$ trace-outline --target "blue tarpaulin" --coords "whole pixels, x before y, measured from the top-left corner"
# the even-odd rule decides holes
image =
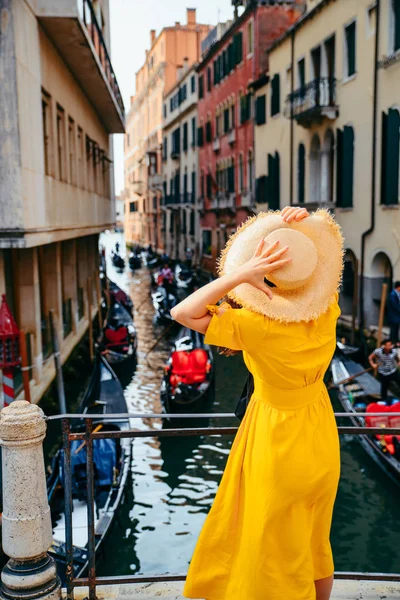
[[[114,476],[114,469],[117,463],[116,448],[116,444],[115,440],[105,439],[93,440],[93,457],[95,469],[95,483],[100,486],[108,486],[112,485]],[[71,442],[71,465],[73,475],[76,466],[86,464],[86,444],[76,455],[76,452],[83,443],[79,440]]]

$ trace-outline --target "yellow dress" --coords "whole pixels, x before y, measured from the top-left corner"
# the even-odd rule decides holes
[[[336,323],[340,311],[336,300],[318,320],[307,323],[283,324],[245,309],[227,308],[223,313],[212,307],[214,313],[206,334],[206,343],[243,351],[245,363],[254,376],[255,390],[233,444],[217,495],[200,535],[190,566],[184,590],[184,597],[208,600],[315,600],[314,581],[332,575],[334,568],[329,538],[333,507],[336,495],[340,470],[339,442],[335,419],[323,378],[334,352]]]

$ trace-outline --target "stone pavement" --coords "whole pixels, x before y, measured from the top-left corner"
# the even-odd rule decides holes
[[[97,600],[184,600],[182,595],[183,583],[158,583],[156,584],[124,585],[119,586],[107,587],[98,586],[97,590]],[[362,582],[337,580],[335,583],[332,600],[379,600],[383,599],[392,600],[399,600],[400,596],[400,584],[380,582]],[[84,600],[87,596],[87,592],[83,589],[78,588],[75,593],[75,600]]]

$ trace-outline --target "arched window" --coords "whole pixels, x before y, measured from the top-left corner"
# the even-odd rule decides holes
[[[314,203],[320,203],[321,199],[321,152],[320,141],[319,136],[315,134],[313,138],[312,138],[310,154],[310,201]]]
[[[325,203],[329,203],[333,202],[333,185],[334,163],[334,137],[331,130],[327,130],[324,139],[321,161],[321,201]]]
[[[304,144],[300,142],[298,149],[298,155],[297,178],[298,203],[301,204],[305,202],[305,159],[306,153]]]

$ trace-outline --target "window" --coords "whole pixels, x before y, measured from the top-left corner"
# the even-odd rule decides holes
[[[305,66],[305,58],[303,58],[298,61],[298,88],[304,92],[305,85],[306,81]]]
[[[207,70],[207,89],[209,93],[211,90],[212,85],[211,76],[211,69],[210,66]]]
[[[354,21],[345,28],[345,76],[350,77],[356,73],[356,22]]]
[[[183,208],[181,212],[182,231],[183,235],[187,233],[187,219],[186,221],[187,212],[185,208]]]
[[[164,103],[163,108],[163,115],[165,119],[167,116],[167,105],[168,104]],[[129,143],[128,144],[129,146]]]
[[[62,181],[66,181],[66,158],[65,154],[66,150],[65,137],[65,111],[61,106],[57,104],[56,124],[57,144],[57,160],[58,178]]]
[[[190,212],[190,229],[189,234],[192,236],[196,235],[195,234],[195,212],[196,211],[192,210]]]
[[[231,128],[233,129],[235,126],[235,106],[234,102],[231,106],[230,111],[231,109]]]
[[[217,138],[220,137],[221,133],[220,122],[221,120],[220,115],[219,111],[217,115],[216,113],[215,122],[215,134]]]
[[[163,141],[163,152],[162,157],[163,161],[165,161],[167,160],[168,152],[168,140],[166,136]]]
[[[256,203],[258,204],[262,204],[266,203],[267,199],[266,194],[267,182],[267,178],[266,176],[262,176],[256,179]]]
[[[201,125],[198,129],[198,147],[203,147],[204,145],[204,129]]]
[[[242,154],[240,154],[239,159],[239,193],[243,191],[244,187],[244,182],[243,163],[243,158]]]
[[[195,147],[196,145],[196,117],[193,117],[191,122],[192,136],[192,144],[191,142],[192,147]]]
[[[76,147],[75,128],[75,124],[72,118],[69,117],[68,122],[68,139],[69,161],[69,180],[72,185],[76,185],[77,181],[76,180]]]
[[[192,75],[191,80],[191,93],[195,93],[196,89],[196,84],[195,75]]]
[[[381,204],[386,205],[397,205],[399,202],[399,166],[400,156],[399,152],[400,142],[400,115],[398,109],[389,109],[388,114],[382,112],[382,147],[381,170]]]
[[[370,36],[375,35],[376,31],[376,5],[374,4],[367,9],[367,38],[372,37]]]
[[[393,52],[400,50],[400,0],[389,0],[391,4],[390,28],[392,37],[392,41],[391,45],[393,49]]]
[[[183,126],[183,150],[185,153],[188,149],[188,124],[186,121]]]
[[[280,74],[275,74],[272,79],[271,84],[271,116],[279,114],[280,110]]]
[[[266,95],[264,94],[265,95],[261,95],[256,98],[256,125],[262,125],[266,123]]]
[[[228,192],[230,193],[234,193],[235,191],[235,169],[233,161],[232,163],[227,169],[227,174],[228,180],[227,184]]]
[[[206,255],[211,256],[212,254],[212,234],[211,230],[202,230],[202,253]]]
[[[196,173],[194,170],[191,175],[191,200],[194,205],[196,201]]]
[[[336,187],[337,199],[337,206],[344,208],[349,208],[353,206],[353,190],[354,168],[354,132],[353,128],[349,126],[345,126],[343,130],[337,130],[336,150],[337,148],[337,183]]]
[[[245,95],[240,96],[240,122],[243,123],[247,121],[250,117],[251,101],[250,93]]]
[[[180,154],[180,128],[176,128],[172,134],[172,146],[171,155],[172,159],[175,156]]]
[[[298,203],[301,204],[305,202],[305,146],[301,143],[298,148],[298,154],[297,177],[297,183],[298,199]]]
[[[206,142],[209,143],[212,141],[212,125],[211,121],[207,121],[206,126]]]
[[[210,173],[209,172],[206,176],[206,194],[208,199],[211,199],[212,195],[212,177]]]
[[[248,24],[247,29],[247,51],[248,55],[252,54],[254,50],[254,21],[252,21]]]
[[[199,99],[203,99],[204,97],[204,78],[202,74],[200,77],[199,75],[198,85],[199,83]]]
[[[185,171],[183,178],[183,187],[184,203],[187,203],[188,201],[188,177],[186,172]]]
[[[137,212],[137,202],[130,202],[129,207],[129,211],[130,213]]]
[[[230,125],[229,120],[229,107],[226,107],[224,110],[224,115],[223,113],[224,121],[224,133],[227,134],[230,128],[229,125]]]
[[[280,159],[279,155],[276,151],[274,155],[268,154],[268,174],[266,184],[266,195],[268,204],[270,210],[280,210]]]
[[[85,144],[83,130],[78,125],[77,132],[77,164],[78,186],[85,188],[85,174],[84,155],[85,153],[84,142]]]
[[[233,49],[234,61],[235,65],[239,65],[242,62],[243,58],[243,36],[242,32],[239,32],[234,36],[233,41]]]
[[[253,190],[253,179],[254,175],[253,168],[254,163],[253,158],[253,153],[251,149],[248,154],[248,187],[250,192],[254,191]]]
[[[51,97],[42,89],[42,110],[43,132],[44,156],[45,170],[45,174],[50,176],[52,175],[51,164],[51,158],[52,150],[51,146],[52,138],[51,133],[52,129],[51,104]]]

